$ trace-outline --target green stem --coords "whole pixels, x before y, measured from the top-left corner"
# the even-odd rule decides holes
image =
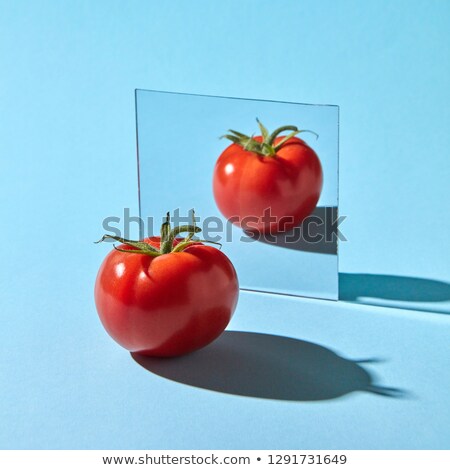
[[[266,143],[271,146],[272,146],[277,136],[281,133],[287,131],[292,131],[299,132],[299,130],[296,126],[292,126],[288,125],[287,126],[283,126],[278,128],[271,133]]]
[[[173,243],[172,232],[170,222],[170,214],[168,211],[166,219],[161,228],[160,253],[167,254],[171,252]]]
[[[195,243],[203,242],[208,243],[217,243],[204,240],[199,240],[191,241],[195,234],[201,232],[201,228],[196,226],[195,221],[195,214],[192,209],[192,215],[193,221],[192,225],[183,225],[171,229],[170,220],[170,213],[168,212],[164,222],[161,227],[160,248],[159,250],[148,243],[144,241],[136,241],[110,235],[104,235],[97,243],[103,242],[107,239],[112,239],[126,245],[132,249],[126,249],[118,248],[114,245],[115,250],[131,254],[144,254],[152,257],[156,257],[165,254],[180,252]],[[174,247],[174,241],[179,234],[187,231],[188,235]]]
[[[247,135],[234,130],[229,130],[230,133],[223,136],[234,143],[241,146],[244,150],[267,157],[275,157],[278,151],[289,139],[302,132],[312,132],[300,130],[295,126],[289,125],[282,126],[276,129],[270,134],[266,127],[257,119],[258,126],[261,132],[262,140],[256,140],[252,135],[251,137]],[[287,131],[292,131],[281,140],[281,141],[274,145],[275,141],[280,134]]]

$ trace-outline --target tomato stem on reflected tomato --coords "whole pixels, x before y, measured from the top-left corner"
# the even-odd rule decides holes
[[[281,126],[270,133],[257,117],[256,120],[260,129],[262,139],[258,140],[253,137],[234,130],[229,129],[230,134],[225,134],[220,138],[225,138],[240,146],[246,150],[267,157],[275,157],[278,150],[290,139],[300,133],[307,132],[314,134],[318,139],[318,134],[310,130],[299,130],[296,126],[290,125]],[[293,131],[286,136],[274,146],[275,141],[280,134],[286,131]]]

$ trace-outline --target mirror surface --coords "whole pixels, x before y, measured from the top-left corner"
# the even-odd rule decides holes
[[[313,105],[140,90],[136,90],[136,108],[138,151],[140,215],[145,223],[143,236],[158,235],[163,216],[170,210],[175,225],[187,222],[187,217],[194,208],[198,226],[202,228],[201,238],[220,242],[224,253],[230,258],[236,268],[242,289],[334,300],[338,299],[337,217],[338,213],[338,130],[339,108],[333,105]],[[305,132],[298,135],[318,154],[323,170],[323,187],[315,210],[297,227],[287,232],[264,235],[246,232],[240,227],[231,224],[218,208],[213,193],[213,174],[217,159],[232,142],[219,138],[233,129],[250,136],[261,134],[256,119],[257,117],[270,132],[281,126],[291,125],[310,130],[317,134]]]

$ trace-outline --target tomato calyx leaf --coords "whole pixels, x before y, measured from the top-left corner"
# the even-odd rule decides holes
[[[274,157],[284,144],[288,142],[293,137],[303,132],[308,132],[314,134],[318,139],[318,134],[309,130],[301,130],[294,126],[290,125],[282,126],[276,129],[270,134],[268,130],[261,122],[258,118],[256,118],[261,134],[261,140],[255,140],[254,135],[249,136],[240,132],[230,129],[228,134],[223,135],[221,138],[225,138],[236,144],[241,146],[244,150],[258,154],[267,157]],[[275,141],[280,134],[287,131],[292,131],[287,135],[275,145]]]
[[[111,239],[126,245],[134,249],[129,249],[125,250],[120,248],[117,248],[114,244],[113,246],[115,250],[130,253],[135,253],[146,254],[154,257],[160,255],[159,250],[147,243],[143,241],[136,241],[127,239],[120,237],[109,235],[104,235],[101,239],[94,243],[100,243],[108,239]]]
[[[196,226],[195,215],[194,209],[192,211],[192,217],[193,223],[190,225],[183,225],[171,228],[170,221],[170,214],[168,211],[164,222],[161,227],[160,235],[160,249],[155,247],[143,240],[131,240],[116,236],[106,234],[99,240],[93,243],[100,243],[108,239],[112,239],[125,245],[130,248],[125,249],[117,247],[113,244],[113,248],[117,251],[128,253],[142,254],[154,257],[160,256],[164,254],[175,253],[183,251],[190,246],[200,243],[210,243],[223,246],[217,242],[199,239],[194,239],[195,234],[201,232],[201,228]],[[180,233],[188,232],[184,239],[177,238]],[[177,239],[178,243],[174,243]]]

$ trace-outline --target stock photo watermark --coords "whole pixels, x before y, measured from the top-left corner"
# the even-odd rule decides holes
[[[262,217],[250,216],[240,218],[236,216],[225,220],[217,216],[209,216],[202,218],[191,211],[186,215],[180,215],[180,209],[175,209],[170,215],[170,221],[175,227],[194,223],[202,232],[202,239],[218,243],[225,243],[232,242],[237,239],[241,242],[248,243],[258,241],[268,243],[277,243],[281,238],[284,246],[302,244],[325,244],[336,245],[337,241],[344,242],[348,240],[339,227],[347,217],[338,215],[337,208],[333,207],[319,207],[299,225],[285,232],[282,228],[292,226],[292,218],[288,217],[278,218],[272,214],[270,208],[266,210]],[[166,219],[150,217],[144,218],[131,214],[129,207],[124,209],[122,216],[110,216],[103,219],[102,228],[107,235],[129,239],[137,229],[140,239],[159,235],[161,225]],[[254,229],[258,226],[263,226],[264,230]]]

